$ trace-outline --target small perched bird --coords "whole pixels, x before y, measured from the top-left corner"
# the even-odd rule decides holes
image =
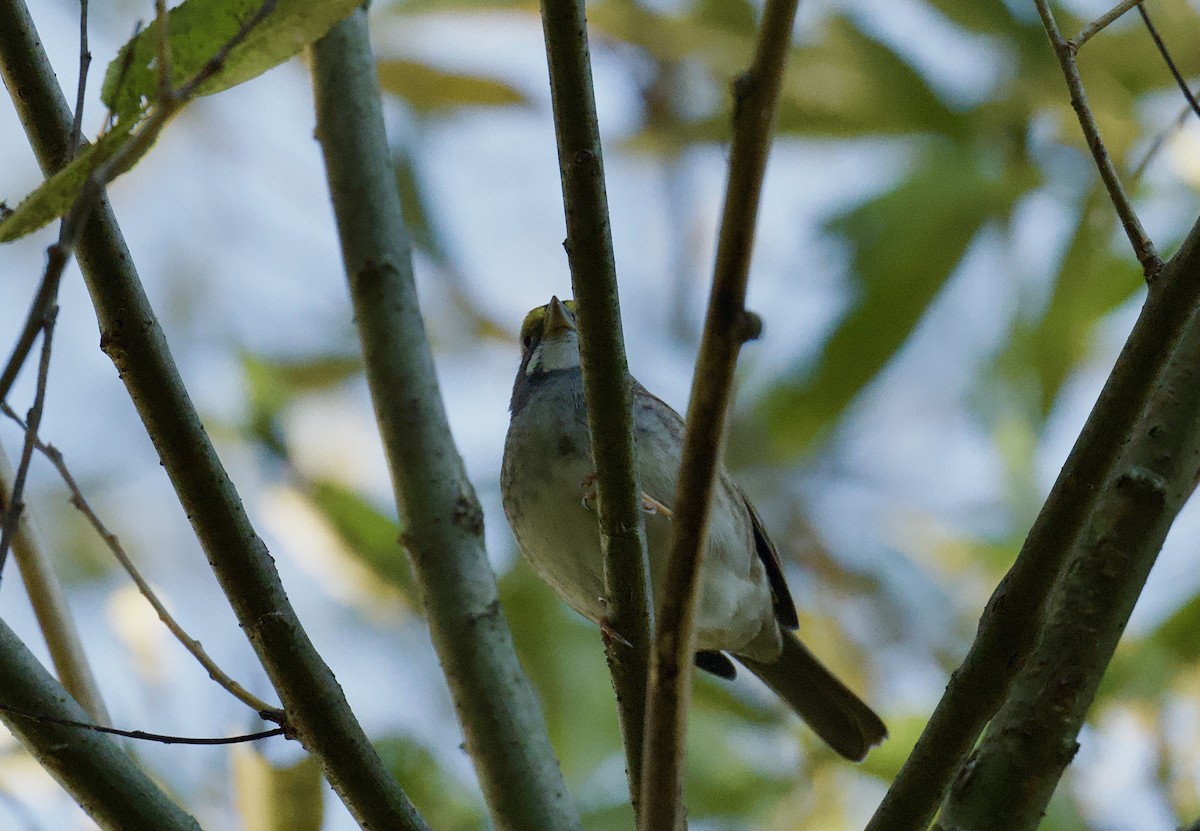
[[[603,626],[606,612],[604,573],[597,520],[589,500],[594,497],[595,469],[591,451],[573,306],[556,298],[527,314],[521,329],[522,358],[513,388],[501,480],[504,509],[521,552],[538,572],[576,612]],[[697,617],[697,666],[719,676],[732,679],[737,671],[725,653],[731,654],[777,693],[831,748],[856,762],[888,735],[881,719],[812,655],[793,633],[799,622],[777,552],[753,507],[722,465],[716,486]],[[637,465],[644,503],[650,579],[655,603],[659,607],[669,548],[670,524],[685,431],[684,421],[675,411],[631,378]]]

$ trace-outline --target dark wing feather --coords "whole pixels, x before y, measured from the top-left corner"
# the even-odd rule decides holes
[[[722,466],[721,472],[729,486],[743,502],[751,518],[757,554],[764,567],[772,594],[775,615],[782,627],[793,630],[800,627],[793,599],[787,585],[778,551],[770,539],[760,517],[739,486],[730,479]],[[679,429],[683,429],[684,421],[675,411],[634,380],[635,402],[637,396],[646,396],[644,406],[651,407],[651,400],[662,406],[658,413],[670,413],[664,417],[678,424]]]
[[[799,623],[794,603],[784,575],[782,563],[775,545],[771,541],[757,512],[740,488],[736,488],[752,519],[756,550],[765,570],[774,601],[773,605],[776,617],[782,627],[792,630],[798,629]]]

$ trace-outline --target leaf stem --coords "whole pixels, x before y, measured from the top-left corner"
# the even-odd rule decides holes
[[[1152,280],[1162,268],[1162,262],[1153,243],[1149,238],[1140,222],[1101,137],[1098,125],[1088,103],[1075,58],[1080,43],[1064,40],[1059,30],[1048,0],[1034,0],[1037,9],[1058,61],[1069,91],[1071,104],[1075,112],[1101,178],[1147,279]],[[1130,9],[1137,2],[1129,2]]]

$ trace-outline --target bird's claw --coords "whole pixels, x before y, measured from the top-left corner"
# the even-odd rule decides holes
[[[628,648],[632,648],[632,644],[615,630],[609,623],[607,617],[602,617],[599,623],[602,639],[606,649],[610,649],[614,643],[618,643]]]
[[[643,491],[642,494],[642,511],[648,515],[661,514],[669,520],[673,518],[673,511],[667,507],[661,502]]]
[[[591,511],[591,501],[595,499],[597,492],[596,482],[597,474],[593,473],[585,477],[580,484],[580,488],[582,493],[581,504],[585,510]]]

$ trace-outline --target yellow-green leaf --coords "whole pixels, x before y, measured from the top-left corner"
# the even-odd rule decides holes
[[[314,757],[306,756],[292,766],[275,766],[254,749],[243,744],[234,747],[232,758],[232,772],[238,810],[242,819],[241,827],[247,831],[320,831],[323,819],[322,782],[320,768]]]
[[[410,106],[420,112],[429,114],[462,107],[501,107],[527,104],[527,98],[519,91],[504,82],[490,78],[447,71],[411,60],[388,60],[377,63],[380,83],[384,90],[401,98]]]
[[[248,80],[283,62],[320,37],[361,4],[360,0],[276,0],[275,8],[228,55],[219,68],[198,90],[198,94],[211,94]],[[168,43],[171,66],[170,81],[175,88],[191,79],[238,33],[244,23],[262,8],[262,0],[187,0],[168,12]],[[158,62],[159,28],[156,21],[124,45],[106,71],[102,93],[103,102],[123,121],[150,106],[158,95],[159,73]]]

